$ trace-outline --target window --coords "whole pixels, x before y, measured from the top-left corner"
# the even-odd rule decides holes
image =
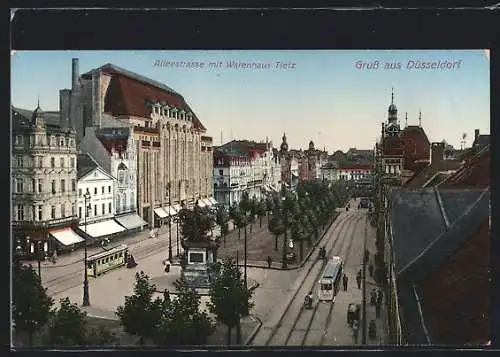
[[[15,143],[19,145],[22,145],[23,143],[23,136],[21,135],[17,135],[16,138]]]
[[[102,214],[105,214],[105,210],[106,212],[105,208],[105,204],[103,202],[101,209],[102,207]]]
[[[56,208],[55,206],[51,206],[51,218],[54,219],[55,219],[56,213]]]
[[[104,196],[105,192],[105,188],[106,187],[102,186],[102,190],[101,191],[103,192],[101,192]]]
[[[39,156],[41,157],[36,158],[38,159],[38,165],[36,165],[40,168],[44,167],[43,166],[43,157]]]
[[[17,167],[23,167],[23,157],[21,156],[17,156]]]
[[[66,217],[65,206],[64,202],[62,205],[61,203],[61,218],[62,218]]]
[[[23,179],[18,178],[20,179],[16,179],[16,192],[19,193],[23,193]]]
[[[203,253],[190,253],[189,256],[189,261],[195,263],[203,263]]]
[[[73,178],[71,182],[72,192],[75,192],[76,190],[76,180],[74,179]]]
[[[65,167],[65,162],[64,158],[61,157],[60,160],[60,167]]]
[[[60,146],[64,146],[64,138],[62,137],[60,137],[60,141],[59,142]]]
[[[97,216],[97,205],[94,205],[94,216]]]
[[[52,180],[52,185],[51,183],[52,189],[52,193],[55,194],[56,192],[56,181],[54,180]]]
[[[219,175],[222,176],[223,176],[223,171],[221,168],[219,171]]]
[[[23,221],[24,219],[24,205],[17,205],[17,220],[19,221]]]
[[[96,186],[94,189],[94,195],[97,195],[98,191]]]
[[[111,193],[111,186],[108,186],[108,193]]]
[[[51,168],[54,168],[55,166],[55,158],[53,157],[51,157]]]
[[[70,167],[73,168],[75,167],[75,158],[71,157],[73,158],[70,158]]]
[[[32,192],[35,193],[36,191],[37,186],[36,183],[36,179],[32,179]]]
[[[82,218],[82,209],[81,205],[78,209],[78,217],[81,218]]]
[[[74,216],[75,216],[75,213],[76,207],[75,203],[72,203],[71,210],[71,215]]]
[[[78,189],[78,196],[81,197],[82,195],[82,189],[80,189],[82,188]]]
[[[108,203],[108,213],[111,214],[112,212],[112,203]]]
[[[61,192],[64,193],[65,191],[65,180],[63,179],[61,179]]]

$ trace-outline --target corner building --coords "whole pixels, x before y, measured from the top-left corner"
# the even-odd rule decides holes
[[[70,111],[78,111],[69,115],[76,121],[77,137],[80,141],[88,127],[101,128],[103,117],[111,117],[125,124],[133,131],[137,161],[137,213],[153,227],[174,212],[169,205],[178,210],[181,206],[190,207],[199,199],[212,197],[213,158],[212,149],[212,138],[204,135],[206,129],[181,95],[166,85],[109,63],[80,76],[78,72],[78,60],[73,58],[73,88],[70,92]]]

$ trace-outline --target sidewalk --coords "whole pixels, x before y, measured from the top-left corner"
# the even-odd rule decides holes
[[[366,317],[367,321],[366,326],[367,345],[385,345],[389,343],[389,335],[388,318],[386,300],[385,292],[384,294],[381,309],[380,317],[376,318],[376,307],[370,304],[370,294],[373,289],[382,288],[382,286],[377,284],[368,272],[369,263],[367,264],[366,279]],[[366,242],[366,247],[370,254],[370,262],[373,262],[376,251],[375,241],[376,235],[376,229],[368,224]],[[370,320],[374,320],[376,325],[376,338],[372,340],[369,338],[368,329]]]

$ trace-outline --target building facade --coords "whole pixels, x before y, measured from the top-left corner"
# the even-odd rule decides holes
[[[111,116],[131,129],[135,145],[137,164],[136,180],[137,188],[137,213],[152,227],[156,225],[155,220],[163,220],[170,210],[169,203],[176,207],[193,205],[196,200],[211,197],[212,191],[212,139],[204,135],[206,129],[180,94],[163,84],[111,64],[92,70],[80,76],[78,70],[78,59],[73,59],[73,81],[71,90],[65,90],[66,97],[70,98],[68,108],[77,128],[79,141],[83,138],[87,127],[102,128],[104,116]]]
[[[63,247],[70,247],[84,240],[74,232],[77,221],[76,203],[77,199],[77,180],[75,131],[70,128],[67,122],[56,113],[44,113],[39,106],[33,112],[25,110],[12,108],[12,130],[13,142],[11,162],[12,188],[12,211],[13,243],[18,253],[29,255],[47,253],[52,252],[56,247],[55,243],[59,243]]]
[[[223,205],[227,208],[240,202],[245,196],[251,199],[261,200],[267,194],[278,190],[276,179],[277,172],[276,168],[278,160],[274,155],[272,147],[270,143],[258,143],[246,140],[238,141],[234,140],[219,147],[215,150],[213,155],[214,169],[213,173],[214,181],[213,185],[214,189],[215,200]]]

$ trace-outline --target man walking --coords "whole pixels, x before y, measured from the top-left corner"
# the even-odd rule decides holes
[[[343,285],[344,291],[347,291],[348,281],[348,276],[347,278],[346,274],[343,274]]]
[[[268,268],[271,268],[272,260],[272,259],[269,255],[267,258]]]
[[[373,279],[373,275],[374,267],[372,263],[370,263],[368,268],[370,277],[372,277]]]
[[[358,289],[361,289],[361,285],[362,275],[361,270],[357,273],[356,280]]]

